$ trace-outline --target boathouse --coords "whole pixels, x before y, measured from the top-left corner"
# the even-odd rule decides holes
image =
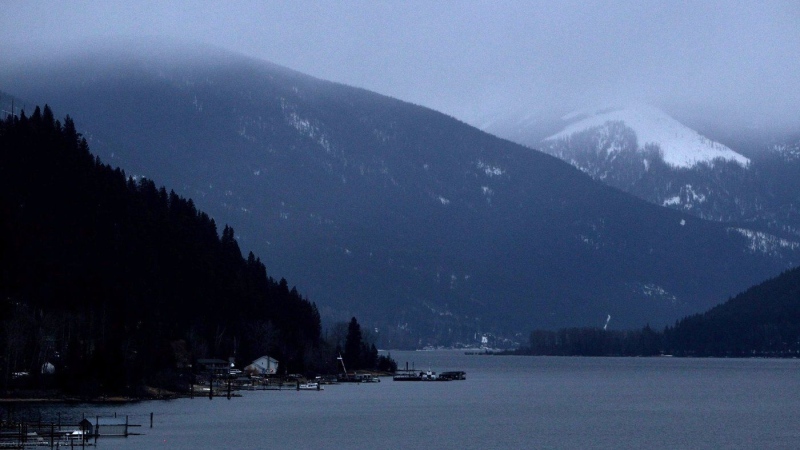
[[[277,373],[278,361],[266,355],[254,360],[250,365],[245,368],[245,372],[263,376],[274,375]]]
[[[201,372],[207,374],[212,375],[215,377],[228,377],[230,369],[229,366],[230,366],[229,362],[219,359],[198,359],[197,362],[198,367]]]

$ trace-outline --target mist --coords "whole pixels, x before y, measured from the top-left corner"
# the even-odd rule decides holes
[[[63,57],[76,49],[143,38],[167,44],[178,42],[211,45],[268,61],[324,79],[361,87],[438,110],[473,124],[498,116],[552,117],[575,109],[630,102],[647,102],[683,116],[721,128],[764,128],[795,131],[800,128],[800,26],[800,3],[783,1],[753,2],[655,2],[594,0],[575,2],[378,2],[356,1],[322,4],[311,1],[270,3],[247,1],[234,3],[205,1],[162,2],[156,1],[14,2],[4,3],[0,23],[0,59],[15,65],[13,57],[23,55],[40,59]]]

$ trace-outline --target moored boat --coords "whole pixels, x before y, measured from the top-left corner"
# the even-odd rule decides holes
[[[303,390],[313,390],[317,391],[325,389],[317,382],[307,382],[305,383],[301,383],[297,385],[297,389],[298,391]]]
[[[418,372],[410,370],[398,370],[393,377],[393,381],[423,381]]]
[[[456,380],[466,380],[466,372],[462,371],[449,371],[439,374],[438,379],[443,381]]]

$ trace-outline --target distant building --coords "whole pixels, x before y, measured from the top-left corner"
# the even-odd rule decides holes
[[[41,370],[41,374],[46,375],[51,375],[55,373],[55,367],[52,363],[48,362],[46,362],[42,365]]]
[[[198,368],[201,373],[212,374],[216,377],[227,377],[229,373],[229,365],[228,361],[223,360],[219,359],[198,359],[197,362]]]
[[[265,376],[268,375],[273,375],[277,373],[278,361],[266,355],[257,359],[245,368],[245,372],[249,374],[253,374]]]

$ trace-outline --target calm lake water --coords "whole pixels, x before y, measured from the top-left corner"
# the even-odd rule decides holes
[[[104,407],[81,405],[70,407],[69,415],[129,415],[132,423],[142,423],[142,436],[100,439],[97,449],[325,449],[424,448],[449,449],[566,448],[692,448],[800,448],[800,361],[755,359],[602,358],[466,356],[463,352],[438,351],[430,352],[391,352],[400,365],[413,363],[416,369],[467,371],[467,381],[435,382],[395,382],[385,378],[382,383],[326,386],[322,392],[243,392],[241,398],[198,398]],[[42,415],[48,417],[67,406],[43,408]],[[149,428],[149,413],[154,412],[154,428]]]

